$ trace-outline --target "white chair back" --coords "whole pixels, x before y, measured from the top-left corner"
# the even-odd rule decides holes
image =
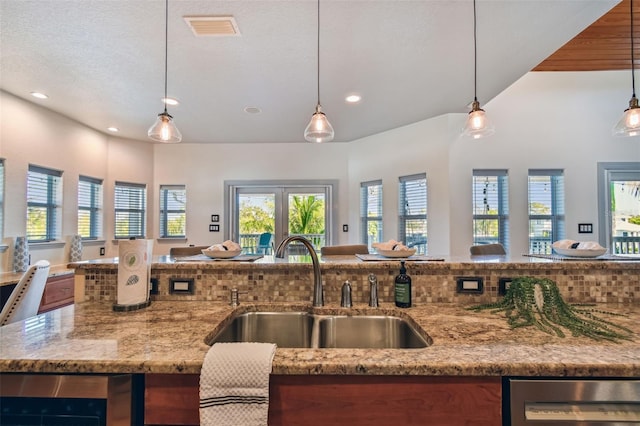
[[[37,315],[46,283],[49,274],[50,266],[49,261],[42,260],[31,266],[23,275],[9,297],[0,314],[0,326],[19,321]]]

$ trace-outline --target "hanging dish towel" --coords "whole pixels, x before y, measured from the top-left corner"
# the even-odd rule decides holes
[[[215,343],[206,354],[200,376],[200,422],[202,426],[266,426],[268,418],[269,388],[269,376],[271,372],[273,356],[277,345],[268,343]]]

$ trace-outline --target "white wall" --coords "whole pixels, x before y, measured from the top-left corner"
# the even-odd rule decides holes
[[[77,193],[78,175],[85,175],[105,180],[105,235],[113,235],[113,199],[107,194],[113,194],[113,180],[127,180],[150,184],[153,178],[152,145],[109,137],[58,114],[4,92],[0,91],[1,118],[0,135],[0,157],[5,158],[5,200],[3,242],[10,248],[0,255],[0,272],[12,270],[13,245],[16,237],[26,234],[26,185],[28,165],[32,164],[63,171],[63,211],[61,234],[66,243],[69,236],[77,233]],[[69,253],[68,244],[31,244],[30,251],[32,263],[47,258],[53,265],[67,262]],[[105,243],[101,242],[96,245],[85,244],[83,248],[83,258],[99,258],[99,247],[104,247]],[[112,253],[111,238],[106,241],[107,251]]]
[[[332,179],[338,181],[338,201],[339,211],[337,220],[339,224],[347,223],[347,214],[349,207],[347,173],[346,144],[273,144],[217,144],[213,145],[199,144],[155,145],[154,157],[155,177],[155,193],[161,184],[185,184],[187,189],[187,225],[188,244],[201,245],[208,245],[224,241],[225,230],[224,203],[224,182],[228,180],[277,180]],[[210,233],[208,229],[211,214],[220,214],[220,233]],[[162,240],[157,246],[157,253],[167,253],[170,246],[177,244]],[[345,241],[346,237],[340,231],[337,235],[338,241]],[[158,215],[155,214],[154,230],[158,228]],[[157,204],[153,211],[158,211]]]
[[[350,144],[349,178],[351,198],[356,197],[359,182],[382,178],[384,203],[384,239],[397,238],[397,177],[420,172],[427,172],[429,253],[466,256],[472,241],[472,205],[471,182],[473,169],[508,169],[510,188],[510,221],[511,253],[518,254],[528,252],[527,195],[527,175],[530,168],[557,168],[565,170],[566,212],[567,239],[598,239],[597,187],[597,162],[640,161],[640,138],[615,138],[611,136],[611,129],[627,106],[631,93],[628,72],[583,72],[579,73],[529,73],[488,103],[481,105],[495,124],[496,134],[489,138],[472,141],[458,137],[467,114],[452,114],[365,138]],[[577,234],[577,223],[594,223],[594,234],[587,236]],[[352,207],[350,217],[354,222],[359,213]]]
[[[200,245],[222,241],[224,227],[218,235],[207,232],[211,214],[220,214],[224,226],[224,180],[245,180],[336,179],[339,183],[337,243],[359,242],[359,184],[364,181],[382,179],[384,187],[384,239],[397,238],[398,176],[427,172],[430,254],[467,256],[471,240],[471,173],[474,168],[504,168],[509,170],[511,252],[517,254],[527,251],[527,172],[529,168],[560,168],[565,170],[567,238],[597,240],[598,228],[596,171],[598,162],[640,161],[640,138],[612,138],[610,131],[628,104],[631,92],[628,72],[593,72],[589,73],[529,73],[494,99],[482,105],[496,126],[496,134],[490,138],[474,141],[459,139],[459,131],[466,117],[464,113],[441,116],[344,144],[193,144],[161,145],[113,138],[8,94],[0,92],[1,111],[0,156],[6,159],[6,196],[4,242],[12,246],[14,236],[24,235],[26,204],[26,169],[31,163],[64,171],[64,209],[63,236],[76,233],[77,176],[82,174],[105,179],[105,229],[107,257],[118,253],[111,240],[113,233],[113,183],[118,180],[148,184],[148,236],[155,239],[158,234],[157,192],[160,184],[186,184],[188,197],[188,243]],[[47,258],[54,263],[64,263],[68,255],[67,247],[32,250],[32,260]],[[577,234],[577,223],[594,223],[594,234],[588,237]],[[12,249],[0,255],[2,271],[10,268]],[[84,258],[98,258],[98,246],[84,249]],[[170,244],[156,243],[156,253],[166,253]],[[340,224],[349,224],[349,233],[342,233]]]

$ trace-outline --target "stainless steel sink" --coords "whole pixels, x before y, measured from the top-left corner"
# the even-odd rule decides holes
[[[221,342],[254,342],[275,343],[278,347],[297,348],[310,348],[311,334],[313,326],[313,317],[305,312],[249,312],[238,316],[215,336],[210,344]]]
[[[405,320],[397,317],[389,316],[330,316],[319,319],[319,346],[325,348],[422,348],[427,346],[426,340]]]
[[[230,323],[210,339],[206,339],[206,343],[211,345],[218,342],[260,342],[273,343],[282,348],[393,348],[397,349],[416,348],[423,348],[431,344],[431,340],[423,335],[407,321],[398,317],[386,315],[358,315],[354,316],[338,315],[317,315],[305,312],[249,312],[234,317]]]

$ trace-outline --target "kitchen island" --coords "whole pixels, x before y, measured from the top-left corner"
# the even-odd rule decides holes
[[[146,378],[145,423],[160,424],[169,414],[184,411],[191,424],[197,419],[197,380],[208,346],[204,341],[237,315],[250,311],[304,310],[330,314],[378,313],[402,317],[417,325],[434,343],[422,349],[307,349],[277,348],[273,362],[272,377],[273,405],[272,424],[296,424],[282,420],[292,413],[307,413],[317,410],[316,418],[331,422],[323,397],[338,395],[345,401],[360,401],[362,394],[379,401],[381,397],[389,404],[403,404],[419,393],[422,403],[446,389],[448,403],[439,403],[441,416],[450,418],[449,424],[465,424],[457,402],[467,401],[463,412],[475,414],[479,424],[501,424],[501,379],[508,376],[591,377],[640,378],[640,308],[637,302],[639,262],[511,262],[489,263],[424,261],[407,265],[414,279],[415,307],[400,310],[391,303],[390,282],[398,262],[364,262],[335,260],[322,262],[327,303],[322,308],[310,307],[311,271],[309,264],[225,262],[154,262],[151,273],[160,285],[149,307],[132,312],[114,312],[111,292],[96,298],[92,286],[113,281],[117,262],[90,262],[69,265],[86,280],[86,300],[3,328],[0,346],[0,373],[144,374]],[[531,327],[512,330],[500,315],[466,310],[465,306],[497,298],[499,278],[535,273],[557,277],[565,298],[599,299],[598,309],[614,312],[620,316],[600,315],[636,332],[632,339],[619,342],[597,341],[582,337],[556,337]],[[456,293],[456,276],[480,276],[486,281],[483,294]],[[365,303],[368,293],[364,278],[371,272],[379,275],[381,308],[369,308]],[[354,283],[354,308],[341,308],[334,294],[346,278]],[[194,294],[176,294],[163,287],[176,278],[194,278]],[[237,308],[229,306],[228,295],[231,285],[245,291]],[[292,292],[270,287],[277,280]],[[171,403],[177,392],[188,399]],[[380,388],[384,396],[366,393]],[[369,405],[357,409],[378,413]],[[398,421],[381,415],[380,422]],[[298,300],[288,300],[292,293]],[[429,300],[441,298],[447,302]]]

